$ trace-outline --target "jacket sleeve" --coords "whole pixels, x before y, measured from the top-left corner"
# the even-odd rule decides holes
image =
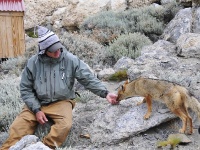
[[[108,92],[107,88],[106,88],[100,80],[93,74],[89,68],[90,67],[81,60],[77,58],[77,64],[75,66],[75,76],[78,82],[82,84],[85,88],[89,90],[95,94],[103,98],[105,98],[107,96]]]
[[[37,113],[40,109],[41,106],[39,101],[36,96],[33,86],[34,82],[32,74],[27,66],[26,66],[22,73],[22,75],[20,85],[20,92],[22,100],[23,100],[30,110],[34,112],[35,113]]]

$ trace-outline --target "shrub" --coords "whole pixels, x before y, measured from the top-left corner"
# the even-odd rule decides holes
[[[119,35],[119,34],[124,33],[125,33],[126,29],[126,26],[124,21],[118,17],[117,17],[115,12],[111,11],[103,11],[105,12],[101,12],[91,17],[85,19],[81,25],[80,28],[83,33],[88,35],[100,43],[104,45],[111,41]]]
[[[13,58],[8,58],[8,60],[4,61],[0,64],[0,66],[2,70],[6,70],[10,73],[8,74],[16,74],[14,75],[20,76],[21,73],[25,66],[28,59],[33,55],[37,53],[37,50],[36,46],[31,47],[27,48],[24,54],[24,55]]]
[[[0,125],[1,129],[6,130],[8,130],[9,127],[11,123],[12,123],[16,116],[21,110],[23,103],[20,97],[19,86],[19,78],[18,78],[14,75],[8,75],[10,76],[3,77],[0,81],[1,84],[0,89],[1,96],[0,97]]]
[[[159,21],[162,22],[164,18],[164,13],[165,15],[166,8],[162,6],[158,7],[160,6],[155,6],[151,5],[149,6],[145,6],[140,9],[139,8],[140,14],[147,14],[151,16],[152,17],[153,17]]]
[[[24,68],[25,64],[27,60],[27,58],[23,56],[20,56],[16,58],[10,58],[2,63],[1,66],[2,69],[4,70],[8,70],[10,74],[14,74],[18,76],[20,76],[21,73],[23,68]]]
[[[136,26],[137,26],[138,23],[142,21],[149,21],[153,18],[156,22],[163,22],[164,8],[160,7],[157,8],[153,6],[143,6],[145,7],[130,9],[126,11],[120,12],[117,13],[117,16],[122,19],[126,24],[126,30],[129,32],[136,32],[138,31]],[[148,18],[144,18],[143,16],[147,16],[151,18],[150,19],[146,20]],[[145,19],[142,19],[143,18]]]
[[[93,67],[93,65],[97,65],[101,58],[102,54],[104,50],[104,47],[101,45],[90,39],[80,35],[67,33],[64,33],[62,36],[61,41],[63,44],[67,49],[67,50],[76,55],[82,60],[88,64],[89,64],[89,66]]]
[[[96,95],[91,92],[87,90],[82,90],[77,92],[80,94],[80,97],[76,97],[76,100],[77,102],[86,103],[91,100],[94,99],[95,99]]]
[[[126,79],[128,79],[127,71],[125,70],[121,70],[111,75],[109,78],[110,81],[122,81]]]
[[[144,35],[140,33],[131,33],[129,34],[121,35],[119,38],[112,43],[111,43],[109,48],[108,46],[108,51],[107,55],[112,56],[114,57],[116,61],[122,57],[123,56],[125,56],[134,59],[139,56],[140,56],[140,52],[143,46],[149,45],[152,44],[152,43],[149,38]]]
[[[161,141],[157,142],[157,147],[164,147],[168,145],[168,144],[173,148],[175,148],[181,141],[181,139],[176,137],[168,137],[167,141]]]
[[[157,41],[159,37],[162,33],[164,29],[164,25],[165,27],[163,20],[164,9],[162,7],[156,8],[153,6],[147,6],[140,8],[136,8],[128,10],[123,12],[119,12],[117,15],[121,18],[125,18],[123,19],[126,25],[126,31],[129,33],[140,32],[144,34],[149,37],[153,42]]]
[[[139,8],[135,8],[124,11],[115,12],[111,11],[106,11],[98,13],[91,17],[85,19],[80,27],[82,33],[86,34],[90,37],[94,39],[98,42],[104,45],[106,45],[113,40],[117,38],[122,34],[132,33],[136,32],[140,32],[144,34],[149,37],[152,41],[157,41],[159,37],[162,33],[165,26],[174,16],[180,9],[180,7],[175,3],[177,2],[174,2],[158,7],[152,5]],[[167,16],[170,15],[170,17]]]
[[[33,27],[34,28],[31,28],[25,31],[26,34],[30,37],[34,38],[38,38],[38,33],[36,31],[37,28]]]
[[[156,18],[151,16],[152,15],[147,14],[143,14],[139,16],[138,17],[138,22],[136,26],[136,31],[139,32],[140,32],[146,35],[147,36],[149,36],[151,34],[161,35],[164,29],[164,25],[163,22],[158,22]]]

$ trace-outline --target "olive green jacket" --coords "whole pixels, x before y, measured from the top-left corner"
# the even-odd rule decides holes
[[[96,78],[85,63],[75,56],[64,49],[59,58],[51,58],[45,55],[40,55],[36,54],[29,59],[26,66],[23,70],[20,85],[20,91],[22,99],[29,108],[31,110],[36,113],[37,110],[43,105],[47,105],[53,102],[61,100],[71,99],[75,99],[75,92],[73,88],[75,79],[80,83],[87,89],[99,96],[105,98],[108,92],[105,86],[101,82],[100,80]]]

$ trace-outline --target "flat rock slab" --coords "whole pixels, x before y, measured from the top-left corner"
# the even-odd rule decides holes
[[[147,120],[142,119],[147,111],[147,107],[145,103],[138,106],[136,104],[144,98],[138,97],[136,97],[125,100],[121,101],[119,105],[109,105],[103,109],[102,110],[101,112],[97,113],[97,115],[94,120],[91,124],[88,131],[91,137],[91,141],[97,143],[104,143],[111,144],[116,143],[129,137],[131,137],[147,130],[162,123],[170,120],[176,118],[176,116],[170,112],[168,108],[163,104],[159,102],[153,102],[152,107],[153,108],[151,117]]]

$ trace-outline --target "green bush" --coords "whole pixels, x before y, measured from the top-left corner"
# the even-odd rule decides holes
[[[26,64],[28,59],[33,55],[37,53],[37,46],[31,46],[33,47],[26,48],[26,50],[24,54],[25,55],[18,56],[14,58],[8,58],[8,60],[4,61],[0,64],[0,68],[3,70],[7,70],[9,73],[10,74],[14,74],[18,76],[20,76],[22,71],[24,68]]]
[[[80,27],[82,33],[87,35],[103,45],[106,45],[113,40],[117,38],[122,34],[132,33],[136,32],[140,32],[144,34],[149,37],[153,42],[157,41],[159,37],[162,33],[164,29],[166,24],[173,18],[180,8],[175,1],[171,3],[159,7],[153,6],[147,6],[139,8],[135,8],[124,11],[115,12],[111,11],[107,11],[98,13],[91,17],[85,19]]]
[[[110,81],[122,81],[128,79],[127,71],[125,70],[121,70],[111,75],[109,78]]]
[[[143,33],[144,34],[150,38],[153,42],[157,41],[159,37],[162,33],[164,29],[165,25],[164,24],[164,8],[161,7],[157,8],[153,7],[155,6],[147,6],[140,8],[136,8],[128,10],[123,12],[119,12],[117,15],[119,16],[117,17],[123,18],[124,21],[126,25],[126,32],[130,33],[139,32]]]
[[[80,28],[82,33],[87,35],[94,39],[98,42],[104,45],[116,38],[119,34],[124,33],[125,33],[126,29],[126,27],[125,23],[121,18],[117,17],[115,12],[111,11],[103,11],[105,12],[101,12],[91,17],[85,19],[81,25]]]
[[[87,63],[90,67],[93,67],[93,65],[97,65],[101,59],[102,54],[103,56],[104,51],[104,47],[91,39],[88,38],[80,35],[67,33],[64,33],[62,36],[61,41],[63,44],[67,49],[69,51],[75,55],[76,55],[82,60]]]
[[[95,99],[96,95],[91,92],[87,90],[82,90],[77,92],[80,94],[80,97],[76,97],[76,102],[86,103],[91,100],[94,99]]]
[[[147,14],[161,22],[164,20],[164,16],[166,9],[169,9],[163,6],[159,7],[160,6],[155,7],[157,6],[149,5],[151,6],[145,6],[140,9],[139,8],[140,14]]]
[[[163,22],[158,22],[156,18],[151,16],[152,15],[147,14],[143,14],[139,16],[138,17],[138,23],[136,25],[136,31],[144,34],[148,36],[151,34],[161,35],[164,29],[164,25]]]
[[[171,148],[175,148],[181,141],[182,140],[176,137],[167,137],[169,138],[165,141],[158,141],[157,143],[157,147],[164,147],[168,145],[172,146],[171,147]]]
[[[12,123],[16,116],[21,110],[23,103],[20,97],[19,87],[19,83],[20,79],[14,75],[8,75],[10,76],[3,77],[0,80],[1,85],[0,88],[0,94],[1,92],[0,101],[0,128],[5,131],[8,130],[9,127],[11,123]]]
[[[112,43],[111,43],[109,48],[108,46],[108,51],[107,55],[112,56],[114,57],[116,61],[122,57],[123,56],[125,56],[134,59],[139,56],[140,56],[140,54],[142,47],[148,45],[152,44],[151,40],[147,37],[144,35],[140,33],[129,33],[131,34],[127,34],[119,36],[119,38]]]
[[[20,76],[21,73],[23,68],[24,68],[26,62],[28,58],[27,58],[23,56],[20,56],[16,58],[10,58],[2,63],[1,66],[2,69],[4,70],[8,70],[9,72],[9,74],[14,74],[18,76]]]
[[[30,37],[34,38],[38,38],[38,33],[36,32],[36,28],[34,27],[26,30],[25,29],[25,33]]]

